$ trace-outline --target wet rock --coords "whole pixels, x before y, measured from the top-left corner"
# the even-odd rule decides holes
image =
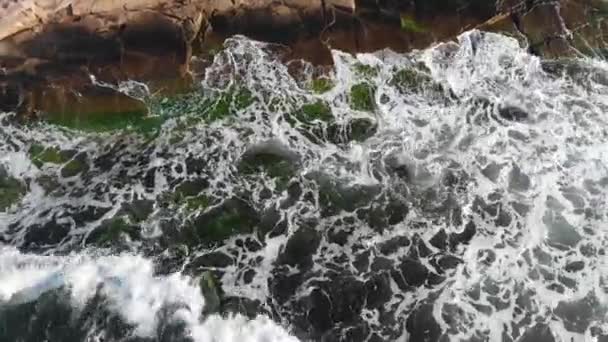
[[[553,246],[561,249],[574,247],[582,239],[581,235],[577,232],[576,228],[569,223],[562,214],[551,211],[547,211],[543,217],[543,222],[547,227],[548,233],[547,239],[549,244]]]
[[[314,329],[322,333],[331,329],[332,326],[331,309],[332,304],[330,298],[320,289],[314,289],[308,297],[309,305],[311,309],[307,316],[308,321]]]
[[[599,303],[594,293],[591,293],[579,300],[569,301],[560,301],[554,311],[555,314],[562,319],[565,328],[569,331],[575,332],[583,334],[594,320],[602,315]]]
[[[369,204],[381,190],[378,186],[370,186],[360,185],[350,186],[321,175],[318,180],[319,184],[319,205],[323,216],[326,217],[337,214],[342,211],[353,212],[357,209]]]
[[[26,193],[26,188],[24,184],[18,180],[14,178],[9,176],[5,169],[0,165],[0,212],[5,211],[10,208],[14,205],[18,203]]]
[[[52,146],[47,147],[40,145],[34,145],[31,146],[28,152],[33,164],[40,168],[45,164],[53,164],[57,165],[66,163],[74,156],[76,152],[72,151],[60,150],[59,148]]]
[[[555,338],[549,326],[543,323],[538,323],[531,327],[526,330],[521,338],[516,341],[520,342],[556,342]]]
[[[217,251],[213,252],[207,253],[196,258],[188,265],[188,268],[225,268],[229,266],[234,264],[233,258],[222,252]]]
[[[124,204],[122,210],[125,214],[129,216],[132,221],[137,223],[146,220],[153,211],[154,201],[150,200],[135,200],[128,204]]]
[[[125,239],[140,239],[140,227],[129,223],[125,218],[118,216],[111,219],[104,220],[87,238],[87,243],[91,243],[100,246],[116,246]]]
[[[218,312],[220,309],[221,299],[222,293],[221,289],[221,285],[211,272],[204,272],[200,277],[199,282],[199,286],[204,299],[205,299],[205,305],[203,309],[203,314],[206,315],[212,314]]]
[[[302,273],[298,273],[287,275],[285,269],[275,269],[274,274],[271,280],[269,280],[269,286],[271,291],[272,297],[276,299],[279,304],[283,304],[292,298],[299,286],[302,285],[304,278]]]
[[[365,284],[365,290],[367,294],[366,299],[366,306],[371,309],[381,309],[387,302],[391,300],[393,293],[391,289],[391,281],[389,273],[382,272],[384,273],[374,274]]]
[[[24,246],[28,249],[35,249],[49,247],[56,245],[68,237],[71,227],[69,224],[63,223],[58,223],[56,219],[52,219],[48,222],[43,224],[36,224],[28,227],[24,237]]]
[[[401,248],[409,246],[411,243],[410,239],[406,236],[397,236],[382,243],[378,246],[379,251],[384,255],[388,255],[392,254],[396,252]]]
[[[369,118],[354,118],[345,125],[333,124],[328,127],[327,135],[329,141],[335,144],[345,144],[353,141],[358,142],[362,142],[375,135],[377,128],[377,123],[373,120]]]
[[[255,210],[246,201],[236,198],[230,198],[220,205],[209,210],[201,214],[197,217],[183,231],[185,242],[192,245],[201,244],[209,246],[219,243],[235,235],[252,233],[260,220]]]
[[[364,82],[353,85],[350,90],[349,99],[350,105],[352,109],[362,111],[366,111],[370,112],[375,110],[376,106],[375,99],[376,89],[373,85]]]
[[[248,298],[231,296],[223,298],[221,302],[221,312],[224,314],[240,314],[250,319],[254,319],[260,314],[267,314],[263,309],[262,304],[257,300],[253,300]]]
[[[515,163],[509,175],[509,185],[510,189],[517,191],[526,191],[530,188],[531,184],[530,177],[524,174],[521,170]]]
[[[406,321],[406,328],[411,341],[430,342],[438,341],[442,333],[441,328],[433,316],[433,304],[429,303],[421,303],[410,313]]]
[[[527,112],[520,108],[512,106],[503,106],[498,108],[498,115],[503,119],[509,121],[519,122],[527,120],[529,116]]]
[[[351,226],[343,227],[345,226],[336,226],[329,229],[327,237],[328,242],[337,244],[344,247],[347,243],[349,238],[352,234],[354,232],[355,228]]]
[[[374,257],[373,261],[370,267],[372,272],[379,272],[385,270],[389,270],[389,271],[393,269],[393,261],[390,259],[378,256],[377,256],[375,257]]]
[[[89,171],[89,167],[86,153],[81,153],[76,155],[73,159],[68,162],[61,168],[60,172],[62,177],[67,178],[73,177],[81,173]]]
[[[585,265],[584,261],[573,261],[566,264],[565,269],[568,272],[577,272],[583,270]]]
[[[442,229],[434,235],[429,241],[430,244],[434,247],[441,250],[446,250],[448,245],[448,235],[445,230],[446,229]]]
[[[265,143],[257,145],[247,150],[241,158],[238,167],[239,171],[247,175],[254,174],[260,172],[265,172],[271,177],[280,179],[285,184],[294,174],[296,170],[299,158],[295,152],[289,150],[286,146],[274,141],[270,141]]]
[[[104,215],[111,210],[111,208],[101,207],[96,206],[92,205],[86,205],[76,209],[70,212],[69,216],[73,219],[76,227],[80,227],[90,222],[96,221]]]
[[[408,285],[417,287],[424,285],[427,279],[429,272],[427,268],[420,262],[416,260],[410,258],[406,258],[402,260],[398,268],[403,278]]]
[[[456,233],[451,233],[449,237],[449,245],[451,250],[454,252],[459,245],[468,245],[475,235],[477,231],[476,225],[473,221],[469,221],[465,226],[462,232]]]
[[[458,267],[461,264],[465,262],[460,258],[456,256],[452,255],[442,255],[435,259],[433,259],[432,263],[436,265],[436,266],[440,272]]]
[[[413,93],[425,93],[429,96],[433,96],[438,97],[444,95],[444,90],[441,84],[434,82],[430,75],[426,72],[415,68],[406,68],[397,71],[389,82],[389,84],[397,88],[402,94]]]
[[[334,279],[329,283],[324,283],[318,286],[325,293],[329,295],[330,309],[330,321],[334,324],[342,323],[343,324],[349,324],[358,321],[366,298],[365,285],[353,277],[345,276]]]
[[[286,264],[292,266],[296,266],[300,268],[300,270],[306,270],[311,268],[313,264],[313,256],[316,252],[319,246],[321,239],[320,234],[312,227],[302,226],[299,230],[292,234],[283,250],[280,254],[277,260],[280,264]]]
[[[64,289],[49,291],[44,293],[34,301],[17,305],[6,305],[0,313],[0,319],[3,323],[3,328],[0,332],[0,337],[6,341],[55,341],[86,340],[87,331],[78,320],[74,320],[66,319],[66,317],[77,317],[78,315],[70,304],[68,291]]]

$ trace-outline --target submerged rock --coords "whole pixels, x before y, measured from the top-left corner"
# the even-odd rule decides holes
[[[233,236],[244,234],[252,233],[257,226],[260,220],[257,213],[248,203],[243,200],[235,198],[232,198],[225,201],[221,204],[206,211],[194,218],[192,222],[188,223],[186,227],[182,228],[182,235],[185,243],[189,245],[194,245],[213,246]]]
[[[8,175],[5,169],[0,165],[0,212],[5,211],[11,207],[19,202],[26,192],[26,188],[24,184],[20,181]]]

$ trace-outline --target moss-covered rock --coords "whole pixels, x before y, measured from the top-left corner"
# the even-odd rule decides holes
[[[375,98],[376,88],[369,83],[365,82],[356,84],[351,87],[349,96],[350,104],[351,108],[355,110],[364,111],[374,111],[376,107]]]
[[[259,222],[259,218],[255,210],[247,203],[241,199],[231,198],[220,205],[204,212],[192,220],[183,230],[183,237],[187,245],[194,245],[213,246],[235,235],[252,233]]]
[[[291,116],[296,119],[301,123],[306,124],[312,124],[316,122],[331,122],[334,118],[331,109],[327,103],[323,101],[319,100],[313,103],[305,104]]]
[[[342,211],[351,212],[363,207],[369,206],[373,199],[380,194],[381,190],[378,186],[354,185],[352,186],[341,181],[333,179],[327,175],[319,174],[312,174],[308,176],[316,180],[319,185],[318,192],[318,202],[322,215],[326,217],[338,214]]]
[[[143,110],[116,113],[94,112],[83,113],[77,112],[48,113],[45,120],[53,124],[72,129],[89,132],[106,132],[118,130],[128,130],[143,134],[148,134],[157,131],[162,125],[166,119],[162,117],[153,115],[149,115]]]
[[[334,84],[332,80],[328,78],[324,77],[319,77],[321,78],[316,78],[311,81],[311,88],[314,93],[320,94],[325,93],[332,89],[334,86]]]
[[[135,200],[130,203],[124,203],[122,207],[120,212],[128,216],[131,222],[139,223],[146,220],[150,215],[153,211],[154,207],[154,202],[151,200],[140,199],[142,200]]]
[[[26,193],[26,188],[24,184],[18,180],[14,178],[9,176],[6,171],[0,166],[0,212],[5,211],[10,208],[14,205],[18,203]]]
[[[379,67],[361,63],[356,63],[353,67],[355,73],[359,76],[367,78],[372,78],[378,76],[380,70]]]
[[[91,233],[87,239],[88,242],[100,246],[114,246],[125,239],[136,239],[140,237],[140,227],[129,223],[125,217],[119,216],[104,221]]]
[[[342,144],[354,141],[358,142],[362,142],[374,135],[377,131],[377,123],[373,120],[369,118],[354,118],[345,125],[333,124],[328,128],[328,137],[329,141],[335,144]]]
[[[216,279],[212,272],[206,271],[200,277],[199,282],[199,286],[204,299],[205,299],[205,306],[203,310],[203,314],[206,315],[217,313],[220,309],[222,293],[221,286],[220,282]]]
[[[67,162],[75,155],[75,151],[64,151],[54,146],[46,147],[41,145],[35,144],[29,148],[29,154],[33,164],[40,168],[45,164],[52,164],[59,165],[63,164]]]
[[[444,90],[441,84],[434,82],[430,75],[424,71],[425,67],[422,65],[417,68],[405,68],[397,71],[394,75],[389,84],[397,88],[401,93],[420,93],[424,91],[434,92],[438,94],[443,94]]]
[[[209,184],[207,180],[203,178],[197,178],[184,181],[175,187],[175,190],[166,197],[170,203],[166,204],[181,206],[185,207],[188,211],[203,210],[207,209],[214,201],[203,191],[207,189]]]
[[[239,111],[245,109],[255,102],[253,94],[248,89],[241,87],[233,86],[223,90],[212,93],[205,93],[199,89],[183,94],[179,94],[151,100],[149,104],[150,112],[163,119],[163,123],[167,118],[185,116],[189,117],[185,122],[184,128],[189,126],[198,122],[211,123],[229,118],[234,115]]]
[[[400,25],[402,30],[409,32],[418,33],[422,33],[427,32],[427,30],[423,25],[418,22],[411,16],[405,15],[401,15],[400,20]]]
[[[87,155],[84,153],[80,153],[68,162],[62,167],[60,172],[62,177],[66,178],[73,177],[89,170],[89,165],[87,161]]]

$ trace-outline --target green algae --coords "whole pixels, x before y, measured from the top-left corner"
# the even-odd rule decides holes
[[[328,78],[324,77],[319,77],[321,78],[316,78],[311,81],[311,89],[314,93],[318,94],[322,94],[327,92],[331,90],[334,86],[334,84],[332,80]]]
[[[145,111],[129,111],[118,113],[95,112],[89,113],[70,112],[58,113],[51,113],[47,115],[46,121],[52,124],[75,130],[87,132],[108,132],[120,130],[132,131],[141,134],[149,134],[155,132],[161,127],[166,119],[159,116],[147,115]]]
[[[233,86],[227,89],[211,95],[205,94],[199,90],[184,94],[164,98],[151,104],[151,111],[157,113],[162,117],[172,117],[186,115],[192,117],[190,123],[195,123],[201,121],[207,124],[226,119],[233,116],[238,112],[248,107],[256,101],[251,91],[245,88]]]
[[[23,183],[18,180],[0,172],[0,212],[5,211],[10,208],[21,200],[25,194],[26,189]]]
[[[90,238],[93,243],[100,246],[105,245],[113,245],[125,238],[136,238],[139,233],[139,227],[128,223],[124,217],[115,217],[111,219],[103,221],[99,227],[92,233]]]
[[[366,64],[360,63],[356,63],[353,67],[354,70],[357,75],[367,78],[373,78],[377,76],[378,76],[380,70],[378,66],[374,66]]]
[[[400,21],[401,29],[405,31],[416,33],[424,33],[428,31],[427,29],[420,24],[414,19],[408,16],[402,15],[400,19]]]
[[[295,112],[293,116],[302,123],[307,124],[311,124],[316,121],[327,122],[332,121],[334,117],[330,107],[325,101],[319,100],[313,103],[304,104],[300,109]]]
[[[64,164],[70,160],[74,154],[74,152],[67,151],[63,151],[56,147],[55,146],[47,147],[41,145],[35,144],[30,147],[29,151],[30,157],[34,165],[40,168],[46,163],[58,165]]]
[[[184,242],[190,245],[195,245],[212,246],[217,244],[236,235],[243,234],[249,234],[253,232],[259,220],[255,211],[247,203],[240,199],[232,198],[217,206],[209,209],[199,215],[190,222],[183,230],[183,236]]]
[[[425,90],[438,93],[443,93],[443,87],[438,83],[434,82],[432,78],[426,73],[420,70],[413,68],[405,68],[396,72],[389,82],[389,84],[397,88],[402,92],[410,92],[419,93]]]
[[[222,291],[220,282],[215,277],[212,272],[206,271],[201,274],[199,281],[199,287],[203,296],[205,300],[205,306],[203,310],[203,314],[206,315],[215,313],[220,310],[221,304]]]
[[[375,101],[375,94],[376,90],[374,86],[366,82],[353,85],[350,90],[350,105],[352,109],[362,111],[372,111],[376,108]]]
[[[68,162],[62,167],[60,172],[62,177],[66,178],[73,177],[81,173],[87,172],[89,170],[89,166],[86,159],[86,155],[80,154],[73,159]]]
[[[262,152],[260,153],[256,153],[241,160],[238,166],[239,172],[245,175],[254,175],[260,173],[264,173],[274,179],[276,190],[281,191],[287,188],[287,186],[290,181],[295,175],[297,170],[297,166],[295,162],[284,156],[274,153]]]

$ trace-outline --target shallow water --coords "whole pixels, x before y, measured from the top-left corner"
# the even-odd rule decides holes
[[[277,47],[237,37],[228,40],[194,93],[177,99],[156,99],[134,81],[117,87],[149,104],[151,114],[165,123],[104,132],[70,130],[47,124],[19,125],[10,113],[3,114],[0,129],[0,177],[18,181],[16,200],[0,216],[0,339],[10,341],[604,341],[608,338],[606,237],[608,180],[607,63],[597,60],[543,62],[520,47],[515,39],[471,30],[458,40],[406,55],[385,51],[354,56],[334,51],[335,70],[328,83],[317,80],[315,68],[304,63],[281,64]]]

